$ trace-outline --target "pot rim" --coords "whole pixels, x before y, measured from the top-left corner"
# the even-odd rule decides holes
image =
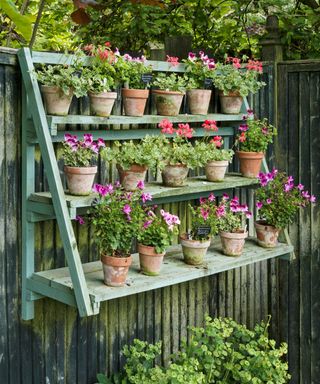
[[[148,166],[146,165],[142,165],[135,163],[130,166],[130,168],[126,169],[124,169],[121,165],[117,163],[116,166],[118,170],[126,172],[130,171],[135,172],[143,172],[148,170]],[[134,168],[136,169],[133,169]]]
[[[226,238],[239,239],[244,239],[248,237],[248,231],[243,230],[243,232],[227,232],[221,231],[220,230],[219,235]]]
[[[227,160],[215,160],[211,161],[208,161],[206,165],[207,166],[217,166],[222,167],[227,166],[229,165],[229,161]]]
[[[211,242],[211,236],[209,239],[201,240],[197,240],[187,239],[186,236],[188,234],[183,234],[179,236],[180,241],[182,246],[182,242],[188,243],[192,246],[193,245],[202,245],[208,247],[210,246]]]
[[[185,91],[183,94],[183,92],[175,91],[157,90],[152,90],[152,93],[166,94],[171,95],[176,95],[180,96],[179,95],[183,96],[185,95]]]
[[[272,228],[272,230],[276,231],[280,231],[281,229],[269,224],[264,220],[256,220],[254,223],[255,227],[265,227]]]
[[[240,95],[239,91],[230,91],[226,96],[223,91],[219,90],[219,96],[226,97],[239,97],[243,98],[244,97]]]
[[[138,94],[136,98],[144,98],[142,99],[148,98],[149,93],[149,89],[142,89],[126,88],[122,88],[122,94],[126,94],[124,93],[130,94],[134,94],[134,93]]]
[[[142,253],[148,256],[155,257],[162,257],[164,256],[166,252],[160,253],[156,253],[155,250],[155,246],[151,246],[142,244],[143,243],[138,243],[138,253]],[[144,251],[142,251],[142,247],[147,249]]]
[[[249,157],[247,158],[256,157],[262,158],[266,155],[265,154],[264,152],[257,152],[247,151],[243,151],[237,150],[236,153],[238,157]]]
[[[97,166],[81,167],[76,167],[65,165],[64,168],[64,172],[66,173],[83,174],[90,174],[97,173]]]
[[[187,93],[194,91],[198,92],[199,91],[207,93],[212,93],[212,90],[211,89],[195,88],[193,89],[189,89],[188,88]]]
[[[88,94],[91,97],[106,98],[111,99],[115,99],[117,96],[117,92],[111,91],[97,93],[89,91]]]
[[[133,260],[132,255],[128,255],[127,257],[118,257],[107,255],[106,255],[102,253],[101,256],[101,262],[106,265],[114,266],[119,267],[124,267],[128,266],[129,267],[132,263]]]

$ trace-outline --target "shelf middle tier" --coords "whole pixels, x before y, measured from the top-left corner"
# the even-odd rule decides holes
[[[172,202],[178,202],[196,199],[207,196],[212,192],[220,196],[222,192],[226,192],[238,187],[244,187],[257,185],[258,179],[247,178],[234,174],[227,174],[225,178],[222,182],[210,182],[206,180],[205,176],[192,177],[188,178],[185,186],[181,187],[168,187],[164,186],[159,182],[151,182],[146,184],[145,191],[151,193],[153,198],[152,203],[160,204]],[[29,221],[40,221],[55,217],[51,196],[50,192],[41,192],[31,194],[28,201]],[[97,196],[94,192],[88,196],[74,196],[66,193],[65,196],[71,219],[75,219],[78,214],[85,214],[87,209],[91,206]]]

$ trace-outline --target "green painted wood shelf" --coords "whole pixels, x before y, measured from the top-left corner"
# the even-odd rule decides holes
[[[103,284],[103,276],[102,265],[100,261],[87,263],[83,265],[84,272],[90,298],[96,314],[98,313],[101,302],[160,288],[215,274],[273,258],[278,257],[284,257],[294,250],[292,246],[281,243],[275,248],[262,248],[256,245],[255,239],[247,239],[243,253],[240,257],[227,257],[222,254],[220,240],[217,239],[213,242],[206,255],[203,264],[199,266],[191,266],[184,263],[181,248],[179,245],[171,247],[166,254],[160,275],[151,277],[142,274],[139,270],[139,261],[138,254],[133,254],[133,263],[129,271],[126,287],[109,287]],[[55,297],[58,291],[61,298],[63,296],[65,302],[70,305],[76,306],[74,296],[72,280],[68,268],[61,268],[52,270],[34,273],[28,280],[27,285],[32,290],[41,294],[45,290],[48,296]]]
[[[210,182],[206,180],[204,176],[188,178],[185,186],[173,188],[164,186],[158,182],[146,183],[146,192],[151,193],[154,203],[160,204],[170,202],[185,201],[200,198],[198,197],[207,196],[210,192],[227,191],[239,187],[245,187],[257,185],[257,179],[252,179],[243,177],[237,174],[228,174],[222,182]],[[52,205],[52,198],[50,192],[41,192],[37,193],[32,193],[29,198],[29,212],[34,214],[32,221],[37,221],[46,220],[49,218],[54,218],[54,211]],[[66,194],[65,196],[71,219],[75,219],[78,214],[85,213],[85,209],[89,208],[96,197],[94,193],[88,196],[74,196]],[[43,216],[44,214],[51,217]],[[82,208],[82,212],[78,210]]]
[[[60,302],[77,307],[80,317],[89,316],[98,313],[101,302],[214,274],[260,261],[292,253],[292,246],[281,244],[273,250],[256,247],[253,241],[247,241],[243,256],[236,258],[222,256],[219,243],[214,243],[206,257],[205,265],[198,267],[192,267],[183,263],[179,245],[170,249],[160,276],[150,278],[139,273],[137,255],[134,256],[134,264],[129,274],[128,285],[122,288],[110,288],[103,284],[101,262],[82,264],[72,223],[77,214],[86,214],[95,197],[94,193],[87,197],[78,197],[67,195],[64,191],[53,143],[61,141],[72,123],[72,134],[92,133],[95,139],[101,137],[108,141],[119,140],[140,139],[149,134],[159,134],[161,130],[155,127],[166,116],[148,115],[140,117],[117,116],[113,115],[107,118],[81,115],[55,116],[47,116],[45,112],[34,65],[38,63],[55,64],[71,63],[74,57],[69,55],[31,51],[27,48],[22,48],[18,53],[23,82],[22,95],[22,286],[22,319],[29,320],[34,318],[34,302],[44,297],[49,297]],[[169,188],[154,182],[147,185],[147,191],[151,193],[155,204],[191,200],[214,193],[218,196],[239,187],[254,187],[258,179],[247,179],[235,174],[229,174],[222,183],[213,183],[206,181],[204,177],[188,178],[186,186],[179,188]],[[35,222],[55,219],[58,225],[67,267],[60,269],[35,272],[35,243],[36,229]],[[236,128],[242,121],[242,114],[250,108],[245,97],[240,114],[236,115],[210,114],[204,116],[183,114],[168,118],[174,123],[193,123],[198,125],[206,119],[219,121],[219,131],[210,133],[223,136],[226,147],[229,147]],[[36,149],[35,144],[39,146],[50,192],[39,192],[35,191],[36,179],[35,165]],[[176,68],[165,62],[147,62],[157,71],[185,72],[185,65],[179,64]],[[204,136],[206,132],[202,128],[195,127],[195,137]],[[252,191],[249,191],[249,204],[254,204]],[[88,65],[90,61],[88,57],[83,60],[83,65]],[[252,232],[253,217],[248,225]],[[86,125],[85,130],[81,130],[80,125]],[[261,166],[266,170],[266,162]],[[78,131],[74,130],[75,126],[79,126]]]

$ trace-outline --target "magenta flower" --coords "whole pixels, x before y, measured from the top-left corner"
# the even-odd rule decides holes
[[[90,147],[93,142],[93,135],[91,134],[84,134],[84,142],[83,140],[84,146],[89,147]]]
[[[145,185],[143,180],[139,180],[137,184],[137,188],[141,190],[143,190],[145,187]]]
[[[248,125],[246,124],[240,124],[239,129],[240,131],[245,132],[248,130]]]
[[[93,142],[92,142],[91,146],[91,150],[95,153],[97,153],[95,154],[99,153],[99,147],[97,143]]]
[[[263,203],[259,201],[256,202],[256,207],[259,209],[261,209],[263,205]]]
[[[308,191],[302,191],[302,196],[306,199],[310,199],[311,196],[310,195]]]
[[[97,143],[98,147],[100,148],[101,147],[105,147],[105,143],[103,139],[102,138],[98,138]]]
[[[196,54],[192,52],[189,52],[188,57],[188,58],[190,61],[194,61],[196,58]]]
[[[202,218],[206,221],[208,219],[209,215],[209,210],[204,208],[201,208],[201,214]]]
[[[213,193],[211,193],[208,198],[209,201],[211,202],[215,201],[215,197]]]
[[[219,206],[216,211],[217,218],[218,217],[220,217],[225,215],[225,207],[223,206]]]
[[[147,201],[151,201],[152,199],[152,195],[149,193],[142,193],[141,198],[143,203],[145,203]]]
[[[252,213],[250,212],[246,212],[246,218],[250,219],[252,217]]]
[[[68,144],[73,143],[77,143],[78,139],[76,135],[71,135],[73,134],[66,133],[64,136],[65,143],[66,141]]]
[[[228,198],[230,198],[228,194],[224,193],[223,194],[223,199],[228,200],[230,199]]]
[[[304,189],[304,184],[303,186],[300,182],[297,186],[297,188],[301,191],[305,190]]]
[[[311,195],[309,200],[310,200],[311,203],[315,203],[316,201],[316,197],[313,195]]]
[[[124,206],[122,210],[126,215],[129,215],[131,211],[132,210],[130,205],[128,204],[124,205]]]
[[[286,183],[284,186],[284,190],[286,193],[290,191],[294,186],[292,183]]]
[[[267,127],[263,127],[262,129],[262,133],[265,135],[269,134],[268,133],[268,128]]]
[[[118,180],[114,183],[114,187],[116,188],[120,188],[121,186],[121,184],[119,180]]]
[[[200,197],[199,201],[200,199],[200,203],[201,205],[206,203],[206,198],[202,197]]]
[[[272,202],[273,201],[269,198],[267,199],[266,200],[267,204],[271,204]]]
[[[75,220],[78,221],[79,224],[81,225],[85,224],[85,222],[83,218],[81,216],[77,215]]]
[[[153,220],[148,220],[144,222],[143,227],[145,229],[147,229],[153,222]]]

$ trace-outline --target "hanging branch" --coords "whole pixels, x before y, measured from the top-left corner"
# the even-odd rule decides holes
[[[37,31],[40,24],[40,22],[44,8],[45,4],[45,0],[41,0],[39,5],[39,9],[36,20],[34,26],[31,39],[29,45],[29,47],[31,50],[35,41]]]

